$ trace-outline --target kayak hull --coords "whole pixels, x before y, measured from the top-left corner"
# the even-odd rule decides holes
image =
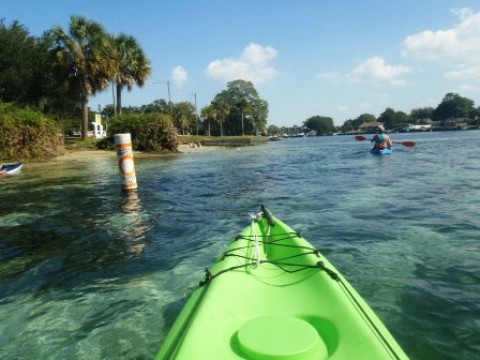
[[[0,171],[5,171],[6,169],[5,175],[12,175],[16,174],[20,172],[23,166],[23,163],[16,163],[12,164],[5,164],[1,167]]]
[[[393,153],[393,150],[391,149],[385,148],[387,149],[381,149],[383,150],[373,148],[373,149],[370,150],[371,153],[375,155],[379,155],[379,156],[391,154]]]
[[[312,247],[310,243],[265,209],[237,238],[207,272],[205,280],[192,294],[166,337],[156,359],[290,359],[294,360],[343,359],[407,359],[406,355],[380,320],[362,298],[325,257]]]

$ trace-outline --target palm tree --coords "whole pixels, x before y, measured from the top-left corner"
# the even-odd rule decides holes
[[[141,88],[151,73],[150,61],[146,57],[143,51],[138,44],[135,38],[122,33],[114,39],[115,48],[113,53],[118,67],[115,77],[116,89],[116,99],[117,113],[121,115],[122,108],[121,99],[122,90],[126,87],[128,91],[132,90],[135,84]]]
[[[206,118],[207,124],[207,135],[210,136],[211,134],[211,130],[210,121],[213,120],[213,122],[216,122],[217,118],[217,110],[211,105],[207,105],[209,106],[205,106],[201,111],[201,116]]]
[[[82,138],[87,139],[88,119],[88,105],[89,97],[107,88],[115,72],[116,67],[110,56],[112,44],[111,39],[107,34],[103,26],[94,21],[88,20],[81,16],[72,16],[70,21],[68,34],[62,27],[57,27],[52,30],[52,34],[55,44],[52,50],[54,56],[55,67],[58,74],[63,77],[63,80],[68,82],[69,89],[74,98],[81,102],[82,110]]]
[[[215,98],[212,103],[213,108],[216,110],[217,114],[218,121],[220,126],[220,136],[223,137],[224,133],[223,125],[226,121],[230,114],[231,110],[228,101],[228,93],[225,89],[221,93],[217,94]]]
[[[178,132],[184,135],[188,132],[189,133],[194,123],[196,114],[194,105],[189,102],[180,102],[175,104],[175,107],[173,112],[173,116]]]

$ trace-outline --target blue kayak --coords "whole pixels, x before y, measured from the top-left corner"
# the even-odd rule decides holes
[[[394,151],[392,149],[388,149],[388,148],[380,150],[381,149],[377,149],[373,148],[369,151],[373,154],[376,155],[385,155],[390,154]]]

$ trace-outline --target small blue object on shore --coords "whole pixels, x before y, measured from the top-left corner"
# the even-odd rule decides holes
[[[0,172],[4,172],[5,170],[7,171],[3,174],[6,175],[13,175],[19,172],[23,166],[23,163],[14,163],[12,164],[5,164],[0,166]]]

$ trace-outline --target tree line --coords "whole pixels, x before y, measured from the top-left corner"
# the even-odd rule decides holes
[[[382,112],[379,117],[369,113],[364,113],[354,119],[348,119],[340,126],[335,126],[331,117],[316,115],[307,119],[300,125],[295,125],[292,127],[279,127],[271,124],[268,128],[268,133],[280,135],[282,134],[293,135],[314,130],[318,135],[330,135],[336,133],[351,133],[360,130],[363,124],[378,122],[383,123],[386,129],[390,131],[401,129],[407,124],[428,124],[432,122],[438,123],[439,127],[448,128],[458,128],[458,124],[462,123],[462,128],[478,128],[480,125],[480,107],[475,107],[474,101],[455,93],[447,93],[436,108],[430,107],[415,108],[408,114],[402,111],[396,111],[389,107]]]
[[[229,136],[248,135],[255,135],[265,132],[268,115],[268,103],[260,97],[253,84],[249,81],[238,79],[227,83],[227,88],[216,95],[209,105],[205,106],[198,112],[194,103],[184,101],[175,103],[160,99],[146,105],[126,107],[122,109],[122,114],[144,114],[157,113],[169,115],[179,135]],[[102,116],[110,118],[115,117],[113,105],[107,105],[102,111]]]
[[[126,88],[129,92],[135,86],[142,87],[151,74],[150,61],[134,37],[121,33],[117,36],[108,33],[102,25],[81,16],[71,16],[68,29],[57,27],[46,31],[39,37],[31,36],[27,28],[16,21],[7,27],[3,18],[0,23],[0,103],[11,103],[16,106],[35,108],[55,118],[67,132],[78,128],[77,122],[80,117],[82,138],[86,139],[89,121],[92,115],[88,105],[90,97],[105,90],[111,85],[115,90],[115,103],[102,109],[102,116],[111,118],[122,117],[123,113],[130,114],[149,114],[155,112],[166,115],[170,120],[179,134],[216,135],[251,135],[265,130],[268,114],[268,103],[259,96],[257,91],[251,82],[238,79],[228,83],[227,88],[216,95],[212,102],[198,113],[196,105],[189,102],[174,103],[159,99],[148,105],[126,108],[122,107],[122,93]]]
[[[340,128],[340,132],[349,132],[357,130],[362,124],[375,121],[382,122],[387,130],[395,130],[406,124],[426,124],[432,122],[437,122],[442,125],[450,121],[462,121],[467,127],[479,127],[480,107],[475,107],[474,101],[455,93],[447,93],[436,108],[428,107],[418,108],[411,110],[409,114],[402,111],[396,111],[392,108],[388,108],[383,111],[378,118],[371,114],[363,114],[356,118],[347,120]]]

